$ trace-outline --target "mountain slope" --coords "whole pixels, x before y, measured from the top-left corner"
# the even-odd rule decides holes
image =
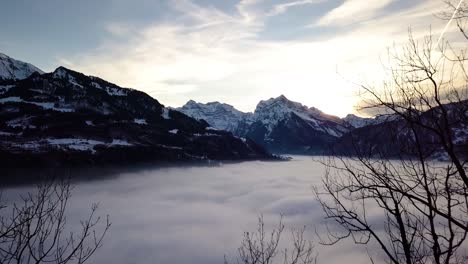
[[[29,77],[32,73],[37,72],[43,74],[44,72],[38,68],[31,64],[16,60],[0,52],[0,81],[11,80],[20,80]]]
[[[198,121],[177,111],[166,108],[155,99],[140,91],[120,87],[99,78],[86,75],[61,67],[51,73],[43,74],[35,73],[27,78],[8,85],[0,86],[0,166],[37,166],[97,164],[121,162],[151,161],[200,160],[206,159],[227,160],[270,158],[269,154],[254,142],[234,136],[229,132],[209,130],[207,123]]]
[[[394,157],[413,157],[423,152],[423,156],[444,160],[447,158],[444,153],[443,142],[451,142],[453,150],[464,157],[468,157],[468,100],[463,100],[459,102],[442,105],[447,114],[447,124],[442,117],[442,108],[438,106],[424,112],[420,112],[414,111],[412,114],[406,113],[406,118],[410,118],[415,121],[411,123],[395,115],[381,116],[375,118],[371,125],[353,130],[337,140],[334,145],[332,154],[347,155],[353,155],[358,154],[367,156]],[[443,140],[439,136],[443,134]],[[420,147],[416,148],[419,142]]]

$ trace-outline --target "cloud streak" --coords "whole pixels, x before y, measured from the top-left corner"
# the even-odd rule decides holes
[[[343,4],[332,10],[324,16],[318,21],[318,25],[346,26],[357,22],[361,22],[370,19],[375,18],[379,13],[379,11],[394,1],[395,0],[345,0]]]
[[[268,13],[269,16],[274,16],[285,13],[289,8],[301,6],[310,4],[314,4],[323,2],[325,0],[299,0],[301,1],[296,1],[280,4],[274,5],[271,11],[269,12]]]

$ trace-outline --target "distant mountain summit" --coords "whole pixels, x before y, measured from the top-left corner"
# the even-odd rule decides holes
[[[321,153],[326,150],[328,145],[336,139],[351,129],[347,124],[337,117],[325,114],[316,108],[306,106],[288,99],[283,95],[278,97],[259,102],[255,110],[251,121],[246,122],[246,125],[238,130],[241,135],[251,138],[271,151],[281,153],[301,153],[314,154]]]
[[[203,104],[190,101],[178,110],[199,120],[204,120],[217,129],[225,129],[232,132],[238,136],[250,138],[272,151],[282,153],[318,153],[323,151],[330,142],[339,137],[353,128],[349,123],[335,116],[328,115],[315,108],[305,106],[297,102],[292,101],[282,95],[276,98],[272,98],[259,102],[254,113],[244,113],[229,105],[223,104],[217,102],[213,103]]]
[[[11,80],[19,80],[24,79],[28,77],[35,72],[42,74],[45,73],[35,66],[31,64],[14,59],[0,52],[0,81]]]
[[[248,119],[253,115],[250,113],[245,113],[240,111],[236,109],[231,105],[217,102],[210,102],[205,104],[196,102],[190,99],[184,106],[176,109],[198,120],[204,120],[210,124],[214,128],[234,132],[238,127],[240,122]]]
[[[357,116],[353,114],[348,114],[343,120],[355,128],[358,128],[370,125],[375,123],[376,121],[376,119],[372,118],[365,118]]]
[[[338,117],[326,114],[314,107],[308,107],[297,102],[291,101],[283,95],[264,101],[259,102],[255,110],[253,117],[253,122],[261,122],[270,132],[282,121],[293,118],[298,118],[307,122],[309,126],[315,130],[320,131],[326,134],[337,137],[348,131],[349,127]]]
[[[0,167],[15,166],[21,167],[32,166],[63,166],[141,162],[170,161],[267,159],[273,157],[260,146],[251,140],[234,136],[229,132],[211,129],[206,122],[196,120],[178,111],[165,107],[155,99],[143,92],[118,86],[97,77],[89,76],[60,66],[54,72],[41,74],[37,72],[22,80],[17,80],[8,84],[0,84]]]

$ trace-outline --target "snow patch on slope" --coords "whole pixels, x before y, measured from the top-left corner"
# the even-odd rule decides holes
[[[74,112],[74,109],[69,108],[55,107],[55,103],[49,102],[38,102],[28,101],[24,100],[19,97],[7,97],[5,98],[1,98],[0,100],[0,104],[11,103],[21,103],[32,104],[40,107],[47,110],[50,110],[62,112]]]
[[[142,125],[147,125],[147,123],[146,119],[134,119],[134,123]]]
[[[165,107],[164,109],[163,107],[162,117],[165,119],[171,119],[169,115],[169,110],[171,110]]]
[[[124,89],[119,87],[106,85],[104,86],[100,84],[99,85],[99,81],[103,81],[102,80],[96,77],[90,76],[86,76],[92,79],[91,86],[94,86],[93,87],[104,91],[111,96],[127,96],[128,94],[128,89]],[[74,86],[81,87],[79,88],[84,88],[84,85],[77,80],[73,75],[73,71],[71,71],[63,67],[59,67],[54,71],[52,76],[57,79],[65,80],[66,81]]]
[[[125,140],[119,139],[115,139],[110,143],[106,143],[102,141],[88,139],[66,138],[48,138],[47,143],[52,146],[59,147],[63,147],[74,150],[83,151],[90,151],[94,154],[96,152],[94,147],[98,145],[102,145],[110,147],[113,146],[128,146],[133,145]]]

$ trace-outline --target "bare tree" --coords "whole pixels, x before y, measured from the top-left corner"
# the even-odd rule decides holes
[[[316,257],[313,244],[304,237],[305,227],[291,230],[291,248],[285,248],[282,250],[279,248],[282,234],[285,227],[281,219],[276,229],[274,229],[269,233],[265,230],[265,226],[263,216],[260,216],[258,220],[258,226],[256,232],[245,232],[241,245],[238,249],[237,263],[250,264],[271,264],[275,263],[294,264],[309,264],[316,263]],[[225,264],[228,264],[226,257],[225,258]]]
[[[457,24],[464,37],[464,45],[453,45],[449,41],[429,36],[417,39],[409,32],[409,42],[402,48],[389,50],[389,80],[378,87],[361,85],[363,100],[360,110],[379,109],[390,116],[385,124],[362,129],[348,146],[354,149],[351,157],[334,157],[326,162],[328,169],[323,181],[323,188],[316,188],[315,193],[328,219],[339,225],[328,228],[327,236],[320,241],[325,244],[335,244],[344,239],[351,238],[358,244],[376,244],[381,248],[388,263],[466,263],[468,259],[466,248],[466,238],[468,230],[468,207],[467,142],[462,142],[468,127],[467,75],[466,38],[464,27],[467,18],[466,5],[461,8],[452,5]],[[371,140],[361,135],[373,135],[382,141],[365,142]],[[444,162],[435,161],[434,157],[444,157]]]
[[[108,216],[102,226],[102,231],[98,232],[97,228],[101,218],[96,216],[97,204],[92,205],[91,211],[88,217],[80,222],[81,226],[78,231],[74,232],[66,226],[67,221],[66,210],[71,193],[69,181],[54,182],[39,184],[36,192],[31,192],[21,197],[21,201],[9,206],[2,200],[0,208],[0,263],[85,263],[96,251],[102,244],[103,239],[111,224],[110,224]]]

